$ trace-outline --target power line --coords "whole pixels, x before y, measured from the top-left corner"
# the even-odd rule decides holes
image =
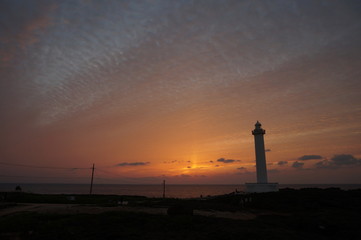
[[[120,177],[119,175],[102,169],[108,169],[112,167],[110,167],[104,166],[106,167],[95,168],[95,166],[85,168],[75,167],[56,167],[36,165],[27,164],[19,163],[15,163],[1,162],[0,160],[0,165],[19,167],[33,168],[42,169],[48,169],[69,170],[73,171],[78,170],[92,170],[92,178],[96,179],[100,179],[110,181],[114,181],[114,179],[108,178],[104,178],[96,176],[94,176],[94,170],[96,170],[104,173],[107,175],[111,175],[117,178]],[[44,179],[85,179],[86,177],[76,177],[54,176],[35,176],[13,175],[4,175],[0,173],[0,178],[18,178],[25,179],[29,178],[29,179],[33,178]]]
[[[8,177],[25,178],[36,178],[53,179],[85,179],[88,177],[65,177],[61,176],[57,177],[53,176],[25,176],[21,175],[23,176],[17,175],[0,175],[0,179],[2,177]]]
[[[115,177],[119,177],[119,175],[113,172],[106,171],[102,170],[104,168],[95,168],[96,170],[104,173],[108,175],[111,175]]]
[[[24,167],[34,168],[51,169],[55,169],[72,170],[78,170],[91,169],[91,167],[85,168],[81,168],[75,167],[71,168],[67,167],[58,167],[42,166],[34,165],[22,164],[12,163],[0,162],[1,165],[13,166]]]

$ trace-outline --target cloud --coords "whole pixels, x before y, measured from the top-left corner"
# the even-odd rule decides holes
[[[244,170],[248,169],[244,167],[241,167],[237,168],[237,170]]]
[[[338,168],[334,165],[333,165],[331,161],[327,160],[322,160],[324,161],[320,161],[315,164],[315,167],[321,169],[333,169]]]
[[[182,175],[176,175],[176,177],[188,178],[193,176],[192,175],[184,174],[180,174]]]
[[[298,160],[303,160],[301,161],[309,160],[313,160],[322,159],[323,157],[319,155],[304,155],[300,157],[299,156]]]
[[[165,161],[162,163],[169,164],[180,162],[177,160],[172,160],[170,161]]]
[[[277,164],[277,165],[282,166],[288,164],[288,162],[286,161],[279,161]]]
[[[348,154],[336,154],[338,155],[334,155],[330,160],[326,160],[320,161],[315,164],[315,167],[321,169],[334,169],[339,168],[343,166],[361,166],[361,159],[358,159],[353,156],[354,155]]]
[[[296,162],[293,163],[292,166],[293,167],[297,169],[301,169],[303,167],[304,163],[296,161]]]
[[[57,5],[53,3],[45,1],[40,1],[36,4],[29,1],[25,1],[20,4],[15,4],[10,1],[6,2],[2,1],[0,4],[1,14],[0,21],[2,24],[2,30],[0,30],[0,43],[5,46],[1,49],[0,61],[7,62],[12,60],[15,56],[15,52],[20,49],[24,49],[28,46],[37,42],[39,37],[38,32],[47,28],[51,25],[53,21],[51,17],[52,14],[57,7]]]
[[[332,160],[335,165],[360,165],[361,163],[361,159],[356,159],[353,155],[349,154],[341,154],[337,155],[334,155],[334,157],[330,159]]]
[[[132,162],[130,163],[126,162],[122,162],[124,163],[120,163],[116,165],[117,167],[132,166],[142,166],[150,164],[150,162]]]
[[[230,163],[236,162],[240,162],[240,160],[227,159],[221,158],[217,160],[217,162]]]
[[[271,149],[265,149],[265,152],[271,152]]]

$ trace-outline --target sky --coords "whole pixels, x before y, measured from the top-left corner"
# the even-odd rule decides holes
[[[349,0],[263,0],[177,0],[109,1],[87,0],[0,0],[0,182],[33,183],[89,183],[92,164],[95,163],[95,183],[157,184],[164,180],[172,184],[240,184],[256,181],[254,139],[251,133],[257,120],[267,132],[264,136],[269,181],[286,184],[361,183],[361,2]]]

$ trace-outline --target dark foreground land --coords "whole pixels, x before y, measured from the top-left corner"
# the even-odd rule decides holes
[[[233,194],[201,199],[160,199],[130,196],[98,195],[43,195],[24,193],[0,193],[2,201],[0,205],[0,240],[13,239],[361,239],[361,190],[355,190],[343,191],[339,189],[330,189],[303,189],[299,190],[283,189],[275,193],[269,193],[242,195]]]

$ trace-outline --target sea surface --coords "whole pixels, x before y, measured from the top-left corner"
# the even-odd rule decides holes
[[[212,196],[226,194],[237,191],[244,191],[245,186],[240,184],[241,185],[166,185],[166,189],[165,193],[166,197],[181,198],[193,198],[203,196]],[[92,191],[93,194],[103,194],[126,195],[134,195],[150,197],[162,197],[163,193],[163,185],[138,185],[104,184],[94,184]],[[90,188],[90,184],[22,184],[20,186],[24,192],[46,194],[89,194]],[[280,184],[279,188],[292,188],[296,189],[307,188],[340,188],[344,190],[361,189],[361,184]],[[7,183],[0,183],[0,191],[14,191],[17,184]]]

